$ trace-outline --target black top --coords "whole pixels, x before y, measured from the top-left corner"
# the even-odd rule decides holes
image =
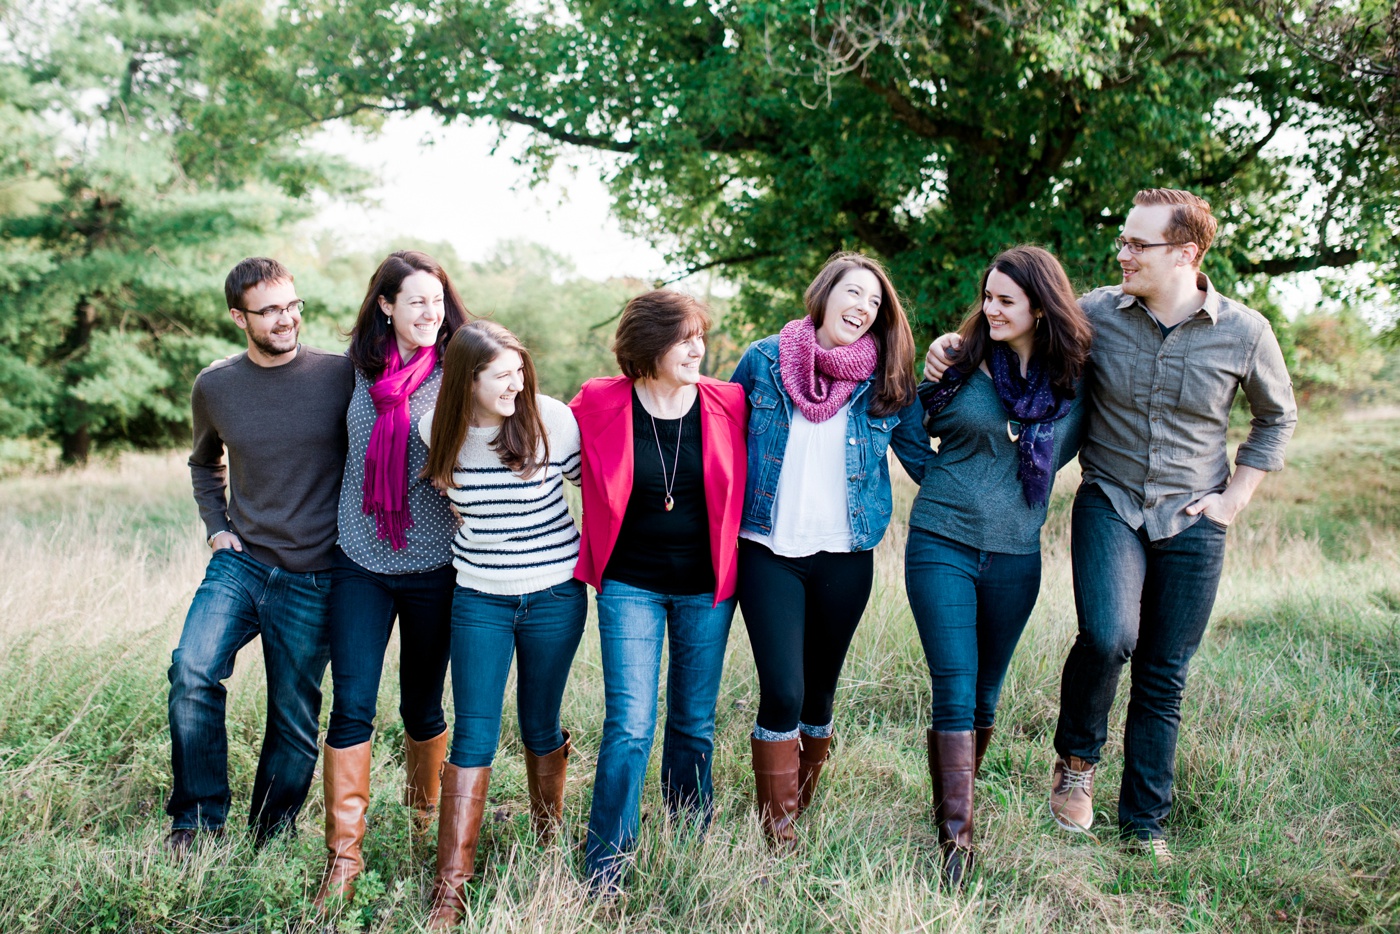
[[[634,478],[623,523],[603,577],[657,593],[677,596],[710,593],[716,588],[710,553],[703,470],[699,397],[680,420],[653,419],[641,403],[634,388],[632,398]],[[665,477],[670,478],[675,464],[671,494],[674,506],[669,512],[665,509],[666,487],[663,477],[663,457]],[[677,431],[680,435],[677,455]]]

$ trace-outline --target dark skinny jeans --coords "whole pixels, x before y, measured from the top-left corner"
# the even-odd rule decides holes
[[[331,574],[330,615],[330,648],[333,689],[332,708],[325,742],[330,748],[343,749],[366,742],[372,735],[386,649],[397,617],[400,631],[400,712],[408,737],[421,742],[439,735],[446,729],[442,700],[450,654],[451,614],[455,572],[451,564],[431,571],[401,574],[381,574],[360,566],[337,547]]]
[[[918,528],[909,529],[905,568],[907,593],[929,667],[932,687],[931,727],[938,732],[963,732],[992,726],[1003,680],[1015,649],[1038,596],[1041,576],[1040,552],[1022,555],[984,552]]]
[[[1107,723],[1123,666],[1131,660],[1131,681],[1124,736],[1124,764],[1118,810],[1120,833],[1141,838],[1163,836],[1162,824],[1170,810],[1181,702],[1191,659],[1199,646],[1210,617],[1223,564],[1227,531],[1203,516],[1180,534],[1151,542],[1143,529],[1133,529],[1118,515],[1107,496],[1094,485],[1084,485],[1077,494],[1072,515],[1072,558],[1079,633],[1064,666],[1059,720],[1053,744],[1061,757],[1077,756],[1096,764],[1107,737]]]
[[[780,557],[761,544],[740,538],[738,599],[749,635],[760,684],[759,727],[775,733],[792,733],[800,723],[820,727],[832,722],[835,690],[852,638],[865,609],[873,583],[873,550],[839,553],[822,552],[799,558]]]

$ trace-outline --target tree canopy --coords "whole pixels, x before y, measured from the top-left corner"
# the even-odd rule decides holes
[[[372,0],[316,0],[283,8],[264,70],[247,78],[309,120],[424,109],[441,117],[526,125],[536,131],[525,161],[540,172],[578,145],[624,154],[609,178],[620,216],[690,269],[718,267],[743,284],[742,306],[757,320],[790,316],[793,300],[825,256],[842,247],[873,251],[886,261],[923,325],[947,326],[972,299],[978,272],[997,250],[1016,242],[1039,242],[1057,252],[1081,284],[1112,280],[1112,239],[1135,190],[1156,186],[1188,187],[1212,201],[1224,223],[1206,269],[1224,286],[1244,278],[1372,262],[1379,277],[1395,280],[1400,173],[1395,138],[1375,114],[1394,75],[1357,80],[1353,66],[1306,46],[1297,22],[1262,0],[842,0],[796,3],[779,0],[560,0],[547,4],[501,0],[404,0],[387,8]],[[1383,22],[1394,6],[1360,0],[1350,7]]]
[[[303,195],[313,189],[344,191],[358,180],[343,167],[298,150],[294,133],[251,147],[237,144],[258,132],[247,120],[224,134],[207,133],[212,121],[230,115],[229,78],[214,75],[210,63],[233,34],[198,0],[84,4],[28,12],[0,6],[0,437],[39,437],[57,440],[65,461],[83,461],[95,441],[163,445],[185,434],[190,383],[199,369],[243,344],[224,307],[221,282],[228,268],[245,254],[265,251],[268,239],[308,212]]]

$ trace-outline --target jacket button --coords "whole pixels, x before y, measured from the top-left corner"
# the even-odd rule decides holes
[[[849,438],[848,440],[848,444],[853,445],[857,443],[855,438]]]

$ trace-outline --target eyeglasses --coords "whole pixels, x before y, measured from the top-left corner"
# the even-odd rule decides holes
[[[259,309],[235,309],[245,313],[260,316],[280,317],[284,314],[289,314],[295,317],[301,314],[305,306],[305,301],[297,299],[284,306],[269,306]]]
[[[1114,242],[1117,247],[1120,251],[1126,248],[1131,254],[1140,254],[1146,249],[1154,247],[1186,245],[1182,242],[1144,243],[1126,240],[1122,237],[1117,237]]]

